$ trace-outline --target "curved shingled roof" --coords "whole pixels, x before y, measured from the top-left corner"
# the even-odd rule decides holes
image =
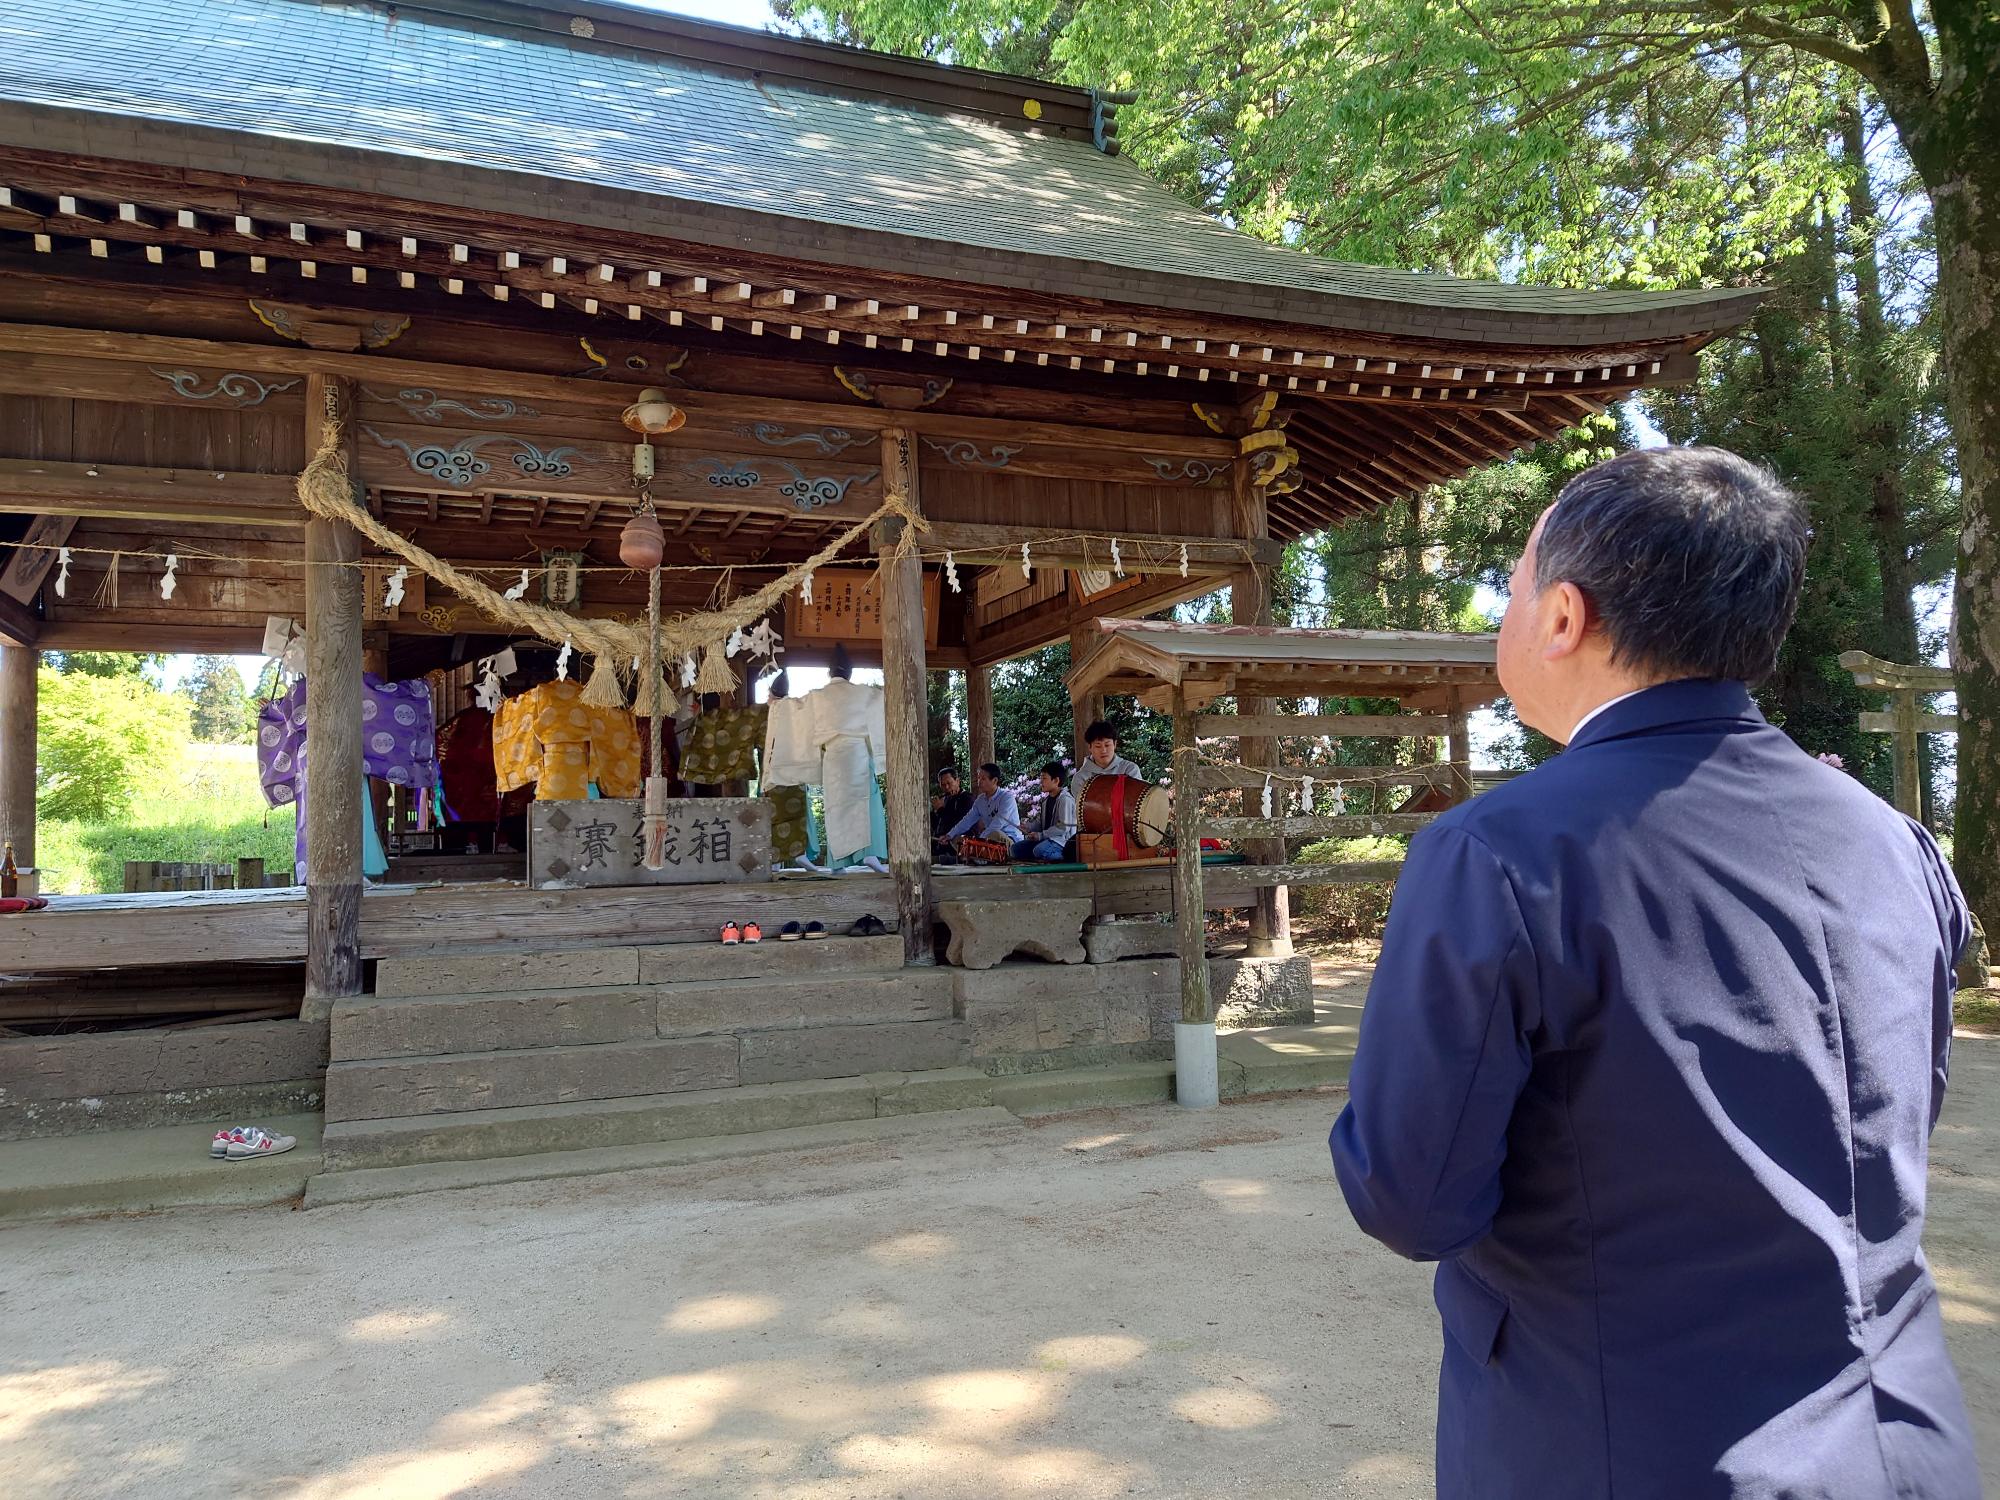
[[[1758,294],[1736,290],[1671,293],[1567,291],[1460,279],[1324,260],[1244,235],[1188,206],[1132,164],[1088,143],[1084,92],[590,3],[550,11],[499,0],[418,0],[393,6],[352,0],[10,0],[0,18],[0,143],[380,192],[962,281],[1045,288],[1053,274],[1074,294],[1223,314],[1472,342],[1570,344],[1707,335],[1747,316]],[[1043,124],[1007,117],[1033,100]]]

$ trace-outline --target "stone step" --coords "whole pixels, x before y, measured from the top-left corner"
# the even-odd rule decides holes
[[[736,1135],[946,1109],[990,1106],[992,1081],[974,1070],[954,1068],[915,1078],[901,1073],[759,1085],[610,1100],[516,1107],[436,1115],[328,1123],[321,1144],[327,1172],[409,1166],[421,1163],[519,1157],[546,1152],[590,1151],[699,1137]]]
[[[1022,1119],[1004,1108],[989,1106],[896,1116],[883,1116],[758,1132],[506,1157],[320,1172],[308,1181],[303,1205],[308,1208],[391,1198],[421,1193],[635,1171],[680,1168],[771,1154],[822,1150],[837,1146],[914,1143],[928,1145],[1022,1132]]]
[[[902,939],[898,934],[862,938],[839,936],[818,940],[780,941],[774,930],[759,944],[677,943],[522,950],[488,949],[381,959],[377,962],[374,994],[387,997],[598,989],[643,983],[694,982],[889,971],[903,965]]]
[[[794,1028],[770,1031],[640,1039],[591,1044],[455,1052],[441,1055],[342,1061],[328,1067],[325,1115],[332,1122],[479,1111],[735,1087],[739,1085],[845,1077],[886,1070],[912,1071],[960,1066],[970,1060],[970,1029],[959,1021],[945,1020]]]
[[[841,971],[810,977],[735,978],[723,981],[633,984],[613,988],[414,996],[361,996],[335,1003],[331,1024],[330,1058],[335,1062],[597,1044],[776,1029],[947,1020],[954,1016],[954,980],[949,970],[896,968],[884,971]]]
[[[322,1149],[326,1172],[343,1173],[435,1163],[503,1160],[553,1152],[594,1153],[697,1138],[734,1136],[894,1116],[1001,1108],[1018,1117],[1168,1102],[1173,1097],[1173,1062],[1162,1060],[997,1077],[967,1066],[760,1084],[627,1098],[328,1123]],[[1331,1038],[1305,1035],[1307,1028],[1287,1028],[1291,1038],[1242,1033],[1221,1038],[1219,1081],[1223,1098],[1315,1090],[1344,1084],[1351,1059],[1349,1048]],[[429,1182],[417,1176],[405,1191],[455,1184],[445,1177]],[[653,1163],[637,1159],[591,1170],[614,1170]]]

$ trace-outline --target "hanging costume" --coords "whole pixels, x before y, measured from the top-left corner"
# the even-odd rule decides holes
[[[876,774],[885,759],[886,729],[883,689],[836,678],[805,696],[770,703],[764,766],[767,781],[784,784],[816,784],[822,787],[826,816],[828,862],[837,866],[887,854],[886,821]]]
[[[484,708],[468,708],[450,720],[440,735],[439,753],[443,795],[450,822],[491,823],[499,817],[500,807],[493,749],[494,716]]]
[[[704,711],[692,724],[681,760],[681,779],[692,784],[715,785],[730,781],[748,781],[758,776],[757,757],[766,750],[769,716],[778,706],[795,700],[779,699],[769,703]],[[772,809],[772,862],[785,864],[808,852],[811,846],[809,802],[803,785],[774,781],[767,754],[759,791]]]
[[[379,876],[387,872],[386,855],[376,830],[365,778],[374,776],[396,785],[418,788],[435,787],[439,778],[433,708],[429,687],[422,681],[386,682],[373,674],[364,674],[361,710],[363,772],[363,875]],[[261,787],[270,805],[303,804],[307,794],[306,681],[301,677],[282,695],[266,703],[259,715],[257,746]],[[300,810],[295,843],[295,876],[304,880],[307,819]]]
[[[635,722],[629,711],[583,704],[583,686],[572,680],[545,683],[502,703],[494,724],[494,759],[498,791],[504,792],[534,783],[537,801],[588,799],[593,782],[603,797],[638,798],[641,786],[641,754]]]

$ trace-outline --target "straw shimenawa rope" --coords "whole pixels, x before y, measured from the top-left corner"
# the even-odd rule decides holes
[[[577,616],[523,599],[510,599],[383,524],[356,501],[344,452],[345,415],[325,423],[322,444],[298,478],[297,491],[302,505],[315,516],[348,524],[374,544],[423,572],[495,621],[553,644],[574,643],[604,660],[634,660],[648,655],[650,630],[641,626]],[[917,535],[930,529],[904,496],[889,492],[875,511],[856,522],[803,562],[721,609],[680,615],[660,623],[656,660],[676,659],[725,640],[731,632],[763,618],[806,575],[829,563],[878,521],[898,516],[905,524],[895,552],[902,558],[914,552]]]

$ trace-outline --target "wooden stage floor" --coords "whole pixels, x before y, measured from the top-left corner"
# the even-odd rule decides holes
[[[894,891],[887,876],[862,874],[742,884],[543,890],[518,882],[370,886],[363,896],[360,930],[363,958],[399,957],[467,949],[548,948],[712,940],[725,921],[755,919],[771,934],[787,920],[819,921],[835,931],[870,913],[895,927]],[[302,888],[292,887],[245,891],[142,893],[55,897],[43,912],[0,916],[0,975],[72,972],[122,967],[303,961],[307,912]],[[1165,912],[1172,909],[1171,866],[1156,865],[1118,871],[1058,872],[939,870],[934,882],[937,899],[1025,899],[1090,895],[1099,914]],[[1207,871],[1206,904],[1212,909],[1247,905],[1249,889],[1220,865]]]

